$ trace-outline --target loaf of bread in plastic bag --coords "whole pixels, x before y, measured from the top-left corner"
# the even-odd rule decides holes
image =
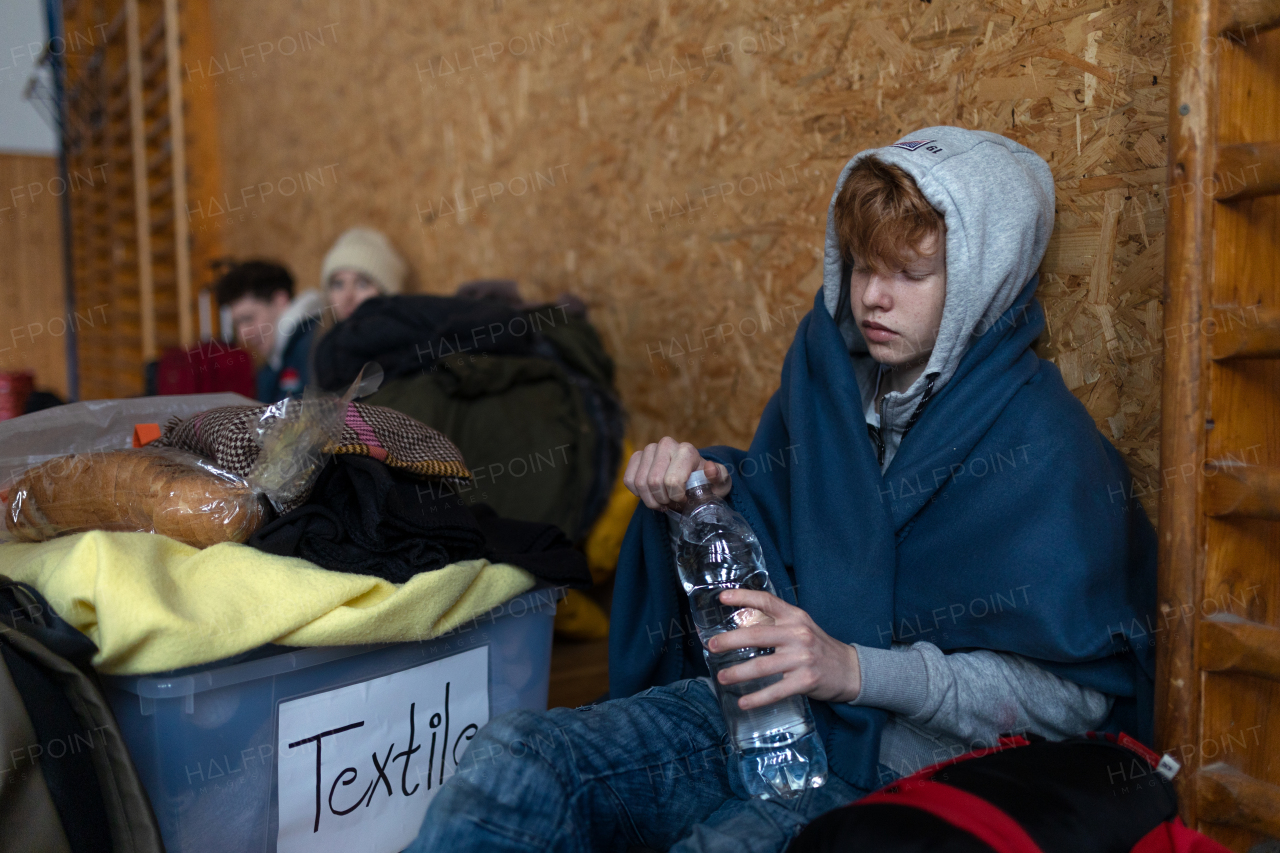
[[[157,532],[200,549],[224,541],[245,542],[263,521],[265,509],[262,500],[239,478],[214,470],[195,455],[174,450],[145,448],[75,454],[51,459],[24,472],[12,485],[6,517],[7,527],[17,540],[35,542],[89,530]]]

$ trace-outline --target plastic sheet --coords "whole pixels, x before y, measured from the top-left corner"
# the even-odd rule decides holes
[[[85,401],[52,408],[0,422],[0,488],[12,483],[28,468],[54,458],[75,453],[97,452],[130,448],[134,428],[137,424],[154,423],[162,425],[173,416],[186,417],[217,407],[235,405],[257,405],[254,401],[235,393],[206,394]]]

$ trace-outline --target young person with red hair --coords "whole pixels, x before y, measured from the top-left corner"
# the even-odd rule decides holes
[[[1088,730],[1124,731],[1151,741],[1153,652],[1141,627],[1155,605],[1155,536],[1130,492],[1127,466],[1050,364],[1031,349],[1045,326],[1035,276],[1053,227],[1054,189],[1048,165],[1031,150],[996,134],[936,126],[854,157],[841,172],[831,203],[825,240],[823,286],[799,327],[749,449],[699,448],[666,437],[632,456],[623,480],[641,499],[624,543],[614,594],[610,656],[611,701],[579,709],[503,714],[483,728],[429,809],[413,851],[587,851],[592,850],[781,851],[807,821],[905,774],[1021,730],[1058,740]],[[721,603],[756,609],[771,618],[712,638],[712,651],[757,647],[775,650],[720,672],[723,685],[778,675],[776,683],[740,698],[745,709],[801,693],[809,698],[832,770],[826,784],[790,800],[747,799],[673,561],[675,530],[665,511],[681,508],[687,475],[699,468],[754,528],[776,594],[736,589],[721,593]]]

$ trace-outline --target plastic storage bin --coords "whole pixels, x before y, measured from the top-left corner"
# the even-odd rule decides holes
[[[276,850],[279,820],[277,745],[281,703],[366,682],[488,646],[489,718],[514,709],[546,709],[556,590],[544,589],[528,592],[442,636],[426,641],[377,646],[297,648],[270,646],[228,660],[166,674],[104,678],[104,687],[155,812],[168,853],[256,853]],[[429,738],[426,714],[421,712],[416,731],[420,744]],[[400,783],[399,765],[386,773]],[[346,789],[335,793],[352,798]]]

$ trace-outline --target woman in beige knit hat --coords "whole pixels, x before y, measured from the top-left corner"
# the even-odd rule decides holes
[[[375,296],[399,294],[403,287],[407,272],[407,265],[382,232],[371,228],[355,227],[343,233],[325,256],[322,268],[322,282],[336,321],[342,321],[348,318],[362,302]]]

